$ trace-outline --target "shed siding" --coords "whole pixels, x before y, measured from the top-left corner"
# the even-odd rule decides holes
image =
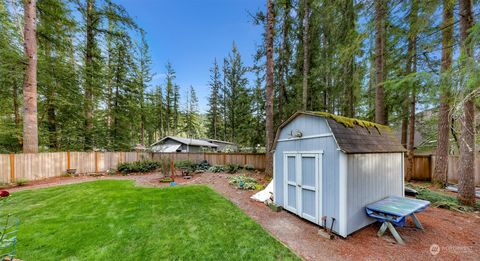
[[[294,139],[287,141],[282,141],[277,143],[274,156],[275,168],[275,172],[274,189],[275,193],[274,198],[276,204],[284,207],[284,180],[283,165],[284,167],[283,153],[287,151],[294,152],[300,151],[304,152],[311,151],[323,151],[322,164],[322,180],[323,188],[320,188],[322,195],[322,214],[328,217],[327,222],[329,228],[333,216],[336,220],[334,227],[334,231],[338,231],[339,209],[338,195],[339,195],[338,165],[339,161],[339,153],[335,140],[331,135],[326,137],[321,137],[305,139]],[[324,118],[306,115],[300,115],[290,123],[283,127],[279,134],[279,140],[291,138],[288,133],[298,130],[301,131],[304,137],[331,133],[331,132]]]
[[[347,227],[348,234],[376,221],[365,214],[365,206],[370,203],[377,201],[391,195],[403,196],[403,164],[402,166],[403,153],[381,153],[377,154],[348,154],[347,165],[347,214],[348,218]]]

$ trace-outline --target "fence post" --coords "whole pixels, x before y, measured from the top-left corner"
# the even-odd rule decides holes
[[[11,183],[15,182],[15,169],[14,158],[14,154],[12,153],[10,153],[10,181]]]
[[[67,169],[71,169],[71,157],[69,149],[67,152]]]
[[[98,173],[98,151],[93,152],[95,153],[95,173]]]

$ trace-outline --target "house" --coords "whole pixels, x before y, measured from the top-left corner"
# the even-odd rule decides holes
[[[389,127],[365,121],[343,117],[321,112],[297,112],[279,127],[275,140],[274,151],[274,202],[285,209],[305,219],[322,226],[333,227],[333,231],[339,235],[344,237],[376,221],[367,216],[365,210],[366,205],[392,195],[404,196],[404,149]],[[327,218],[324,224],[323,217]]]
[[[230,142],[212,139],[206,138],[201,139],[217,145],[217,151],[226,152],[233,152],[238,151],[238,145],[234,143]]]
[[[189,138],[177,137],[171,136],[167,136],[154,143],[150,146],[152,152],[194,152],[213,151],[217,150],[218,145],[212,143],[204,140]]]

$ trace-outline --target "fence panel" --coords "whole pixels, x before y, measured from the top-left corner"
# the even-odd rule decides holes
[[[1,184],[11,183],[10,177],[11,171],[10,167],[11,167],[10,159],[10,155],[8,154],[0,154],[0,180]]]
[[[414,156],[414,172],[413,179],[418,180],[428,181],[431,180],[431,168],[432,170],[431,157],[429,156],[421,156],[418,155]]]
[[[8,183],[13,182],[12,177],[12,173],[15,180],[36,180],[59,176],[63,175],[68,168],[72,169],[76,169],[76,173],[81,174],[107,171],[110,169],[117,169],[118,165],[123,162],[130,162],[151,159],[167,158],[174,161],[185,160],[190,160],[194,162],[198,162],[206,160],[212,165],[238,164],[243,166],[248,164],[257,169],[265,169],[265,154],[233,153],[161,153],[127,152],[54,152],[52,153],[22,154],[0,154],[0,183]]]

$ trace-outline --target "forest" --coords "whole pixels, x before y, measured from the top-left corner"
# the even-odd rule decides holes
[[[402,143],[408,150],[408,162],[412,159],[415,150],[431,151],[441,159],[451,154],[459,154],[466,172],[473,172],[477,126],[475,122],[480,75],[478,46],[480,39],[479,2],[468,0],[437,0],[427,1],[405,0],[268,0],[262,10],[249,10],[244,13],[251,25],[266,28],[254,52],[254,64],[245,64],[233,39],[230,53],[223,57],[212,57],[212,66],[203,70],[210,73],[208,107],[206,112],[200,112],[195,86],[182,86],[189,90],[181,94],[173,64],[165,60],[165,72],[154,72],[146,34],[124,7],[111,0],[0,0],[0,153],[78,150],[76,151],[105,150],[111,151],[132,150],[137,144],[148,145],[166,135],[218,139],[239,143],[245,151],[270,150],[276,128],[297,110],[321,111],[368,120],[391,126],[398,131]],[[440,182],[446,170],[445,160],[437,160],[435,174]],[[152,78],[157,73],[165,73],[165,83],[152,87]],[[418,131],[425,140],[417,147],[415,140]],[[407,176],[413,165],[407,164]]]

